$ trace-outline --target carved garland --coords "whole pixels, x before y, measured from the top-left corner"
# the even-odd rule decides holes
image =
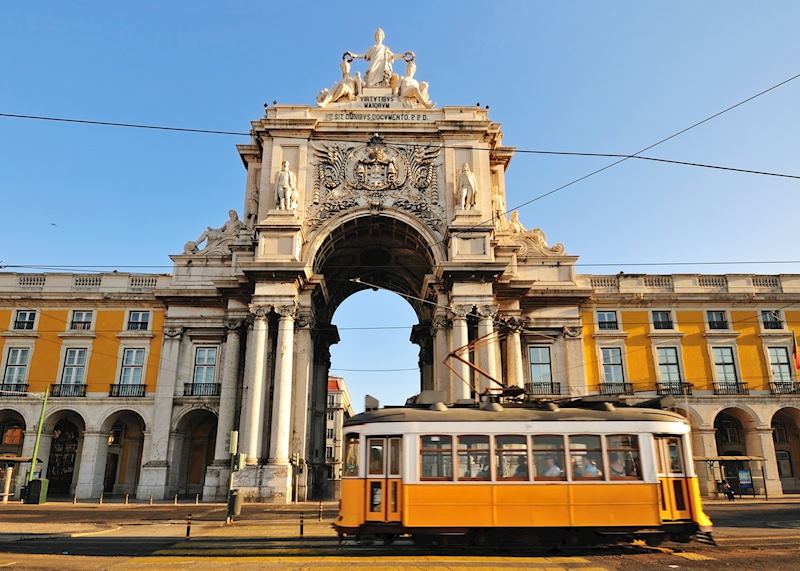
[[[437,167],[436,162],[441,149],[431,146],[393,147],[385,144],[382,137],[375,134],[366,145],[348,146],[337,144],[314,146],[314,153],[317,160],[317,172],[314,181],[313,203],[307,214],[308,225],[313,229],[340,212],[358,207],[368,206],[372,208],[396,207],[412,213],[441,235],[445,226],[443,207],[439,204]]]

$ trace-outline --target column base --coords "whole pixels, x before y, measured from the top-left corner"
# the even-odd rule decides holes
[[[242,470],[234,473],[234,488],[239,490],[240,495],[248,502],[260,502],[281,504],[290,503],[292,499],[292,466],[288,464],[268,464],[260,466],[247,466]]]
[[[202,496],[203,501],[226,501],[228,490],[228,480],[230,472],[230,466],[226,465],[212,464],[207,467],[205,475]]]
[[[162,463],[147,463],[141,468],[136,495],[137,499],[142,500],[146,500],[151,497],[155,500],[161,500],[166,499],[167,494],[168,466],[166,462]]]

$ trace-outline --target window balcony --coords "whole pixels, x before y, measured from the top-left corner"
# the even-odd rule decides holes
[[[86,384],[52,384],[51,389],[50,396],[57,397],[86,397]]]
[[[657,382],[657,395],[692,395],[693,384],[686,382]]]
[[[145,397],[146,385],[142,384],[110,384],[109,397]]]
[[[632,384],[628,382],[605,382],[599,384],[599,393],[603,395],[633,395],[634,392]]]
[[[715,321],[709,321],[709,329],[714,330],[728,330],[729,328],[728,322],[723,320],[721,321],[717,320]]]
[[[127,331],[148,331],[148,322],[143,322],[128,322],[127,327]]]
[[[561,385],[557,382],[553,382],[547,383],[537,382],[535,383],[525,383],[525,391],[527,395],[561,395]]]
[[[70,327],[71,330],[91,330],[91,321],[72,321]]]
[[[184,396],[215,397],[220,396],[221,388],[221,383],[184,383]]]
[[[770,390],[772,394],[797,394],[800,390],[800,386],[796,383],[792,381],[781,381],[777,382],[770,382]]]
[[[35,322],[27,320],[14,320],[13,330],[33,330]]]
[[[24,396],[28,389],[29,385],[21,383],[4,383],[0,385],[0,397],[19,396]]]
[[[749,395],[749,390],[746,382],[713,382],[714,394],[719,395]]]

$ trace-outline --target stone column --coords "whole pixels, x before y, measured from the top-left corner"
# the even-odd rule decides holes
[[[469,366],[464,362],[454,359],[452,364],[456,372],[452,377],[452,383],[451,390],[455,400],[467,399],[468,400],[472,398],[471,389],[471,371]],[[452,346],[453,351],[468,345],[469,339],[466,315],[471,310],[470,306],[459,305],[453,307],[453,314],[452,321],[453,325]],[[469,352],[465,350],[459,353],[459,357],[469,362]]]
[[[260,428],[263,422],[264,406],[263,392],[267,371],[266,356],[267,358],[268,320],[269,306],[253,306],[251,310],[255,318],[253,330],[253,362],[251,368],[251,376],[247,381],[248,394],[247,427],[247,441],[245,445],[246,461],[248,465],[257,465],[259,460],[259,440]]]
[[[173,404],[178,378],[178,367],[182,337],[185,330],[183,327],[165,327],[161,358],[159,366],[157,387],[153,407],[152,426],[148,427],[151,435],[150,447],[144,449],[142,467],[136,495],[138,499],[145,499],[151,496],[156,499],[164,499],[167,491],[168,473],[170,468],[177,470],[178,466],[170,466],[168,460],[168,447],[172,420]]]
[[[448,354],[448,329],[452,324],[445,314],[438,314],[432,319],[433,351],[433,389],[437,391],[443,391],[446,395],[446,402],[452,402],[455,398],[449,382],[450,372],[444,362]]]
[[[296,501],[306,501],[308,494],[308,480],[307,451],[308,431],[310,427],[311,398],[310,391],[312,383],[314,352],[311,336],[313,321],[311,314],[306,313],[299,316],[295,323],[296,327],[296,338],[295,342],[296,354],[292,392],[292,434],[290,451],[293,457],[297,457],[299,462],[295,467],[297,482],[297,494]]]
[[[83,444],[80,462],[80,466],[75,493],[80,498],[97,498],[103,490],[103,481],[107,456],[109,434],[105,432],[86,430],[83,435]]]
[[[506,370],[507,376],[506,383],[509,387],[514,386],[524,388],[525,378],[523,368],[523,361],[521,339],[520,333],[521,325],[517,320],[511,320],[508,325],[508,331],[506,339]]]
[[[783,496],[782,488],[779,476],[777,470],[777,463],[773,437],[773,432],[771,427],[759,427],[754,430],[759,443],[761,455],[764,459],[764,479],[763,484],[770,497],[778,497]],[[749,466],[751,470],[754,484],[762,480],[762,475],[760,463],[755,462],[751,462]],[[759,490],[756,486],[756,493],[764,494],[764,488]]]
[[[237,383],[240,355],[240,332],[243,320],[228,320],[226,326],[227,332],[224,353],[224,360],[221,375],[221,387],[218,418],[218,424],[215,444],[214,463],[228,465],[230,461],[230,455],[228,449],[228,443],[229,435],[234,425],[237,391]]]
[[[698,428],[692,427],[692,434],[693,456],[704,457],[709,457],[718,455],[716,441],[716,431],[713,426],[709,427]],[[717,469],[717,464],[710,467],[704,462],[697,462],[693,465],[698,476],[698,480],[702,496],[712,497],[716,497],[716,487],[715,483],[719,476]]]
[[[291,422],[291,408],[294,336],[294,325],[296,308],[293,304],[275,308],[279,316],[274,390],[273,401],[272,435],[270,445],[269,462],[273,464],[289,464],[289,446]]]
[[[496,306],[487,304],[479,307],[478,310],[479,319],[478,324],[478,336],[480,340],[478,342],[479,366],[486,374],[479,374],[478,390],[482,393],[488,390],[494,391],[500,389],[500,385],[487,378],[487,375],[501,384],[503,379],[498,378],[496,362],[497,356],[498,335],[491,335],[494,331],[494,317],[497,311]]]
[[[586,376],[586,364],[584,360],[584,353],[582,331],[581,327],[565,327],[563,344],[564,350],[564,368],[563,379],[558,380],[567,386],[562,388],[562,395],[566,388],[566,394],[570,396],[579,396],[588,394],[588,382]]]

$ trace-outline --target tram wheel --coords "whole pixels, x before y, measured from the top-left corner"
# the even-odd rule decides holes
[[[383,534],[383,545],[391,545],[394,543],[396,535],[389,533],[385,533],[387,534]]]

